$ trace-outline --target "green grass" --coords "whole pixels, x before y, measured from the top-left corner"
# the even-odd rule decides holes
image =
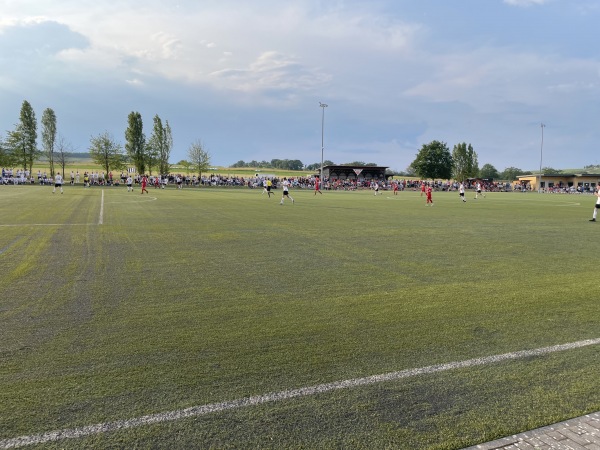
[[[103,225],[98,225],[102,197],[100,188],[65,187],[65,195],[51,194],[51,188],[36,186],[1,187],[2,215],[0,226],[0,331],[0,439],[124,419],[329,382],[599,337],[600,309],[597,299],[597,224],[588,223],[595,201],[589,196],[489,193],[485,199],[460,203],[457,193],[434,193],[435,207],[428,208],[419,193],[410,191],[374,197],[370,191],[329,192],[315,198],[312,191],[293,190],[294,205],[261,195],[261,190],[235,189],[151,190],[148,197],[120,188],[104,188]],[[460,448],[600,409],[598,346],[540,357],[430,375],[230,411],[179,421],[44,445],[59,448],[153,447],[280,448]]]

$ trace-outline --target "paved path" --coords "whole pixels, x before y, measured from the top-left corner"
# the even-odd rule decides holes
[[[531,449],[551,449],[600,450],[600,412],[596,412],[591,414],[516,435],[470,447],[465,450],[491,450],[500,449],[504,450]]]

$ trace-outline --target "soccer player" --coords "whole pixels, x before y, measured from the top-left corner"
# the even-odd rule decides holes
[[[379,183],[377,182],[375,182],[373,187],[375,192],[374,194],[376,197],[379,191]]]
[[[432,187],[430,186],[429,185],[426,189],[426,206],[429,206],[430,203],[432,207],[433,206],[432,195]]]
[[[289,195],[289,188],[290,184],[286,177],[283,179],[282,186],[283,190],[282,194],[282,198],[280,204],[282,206],[284,202],[284,198],[289,198],[294,204],[294,199],[290,196]]]
[[[477,182],[476,186],[476,190],[475,199],[479,199],[478,198],[479,195],[483,195],[483,197],[485,197],[485,193],[482,194],[482,187],[481,183]]]
[[[129,175],[126,180],[127,190],[128,192],[132,192],[133,190],[133,186],[132,188],[133,181],[131,175]]]
[[[142,196],[145,191],[148,195],[149,194],[148,190],[146,188],[148,181],[148,179],[145,174],[142,178],[141,183],[141,195],[142,193]]]
[[[422,181],[421,184],[421,196],[426,193],[426,189],[425,182]]]
[[[267,179],[266,182],[266,188],[269,199],[270,198],[272,186],[272,183],[271,179]]]
[[[59,172],[55,175],[54,182],[55,180],[54,188],[52,192],[55,193],[57,187],[61,188],[60,189],[60,193],[63,194],[63,189],[62,187],[63,181],[62,177]]]
[[[317,193],[322,194],[322,193],[320,189],[320,181],[319,177],[316,177],[315,180],[315,191],[314,195],[316,196]]]
[[[398,182],[394,182],[393,185],[393,189],[394,195],[398,195]]]
[[[466,202],[465,195],[465,190],[463,182],[461,182],[459,186],[459,195],[463,202]]]
[[[600,187],[599,185],[594,195],[597,197],[592,219],[590,219],[590,221],[595,222],[597,217],[598,209],[600,209]]]

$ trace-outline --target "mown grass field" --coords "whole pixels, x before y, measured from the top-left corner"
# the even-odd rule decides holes
[[[52,194],[49,186],[0,186],[0,440],[121,420],[326,383],[600,337],[600,281],[597,268],[599,223],[590,223],[595,196],[491,193],[476,202],[470,192],[464,205],[455,193],[434,193],[435,207],[427,207],[420,193],[410,191],[374,197],[370,191],[326,193],[315,197],[312,191],[291,190],[296,203],[279,206],[280,190],[271,200],[258,189],[151,189],[149,196],[126,192],[126,187],[88,188],[66,186],[64,195]],[[600,409],[600,348],[596,345],[547,355],[454,370],[218,412],[196,417],[40,444],[36,448],[462,448]]]

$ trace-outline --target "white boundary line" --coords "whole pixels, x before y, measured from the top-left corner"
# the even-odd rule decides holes
[[[95,223],[50,223],[44,224],[36,223],[38,224],[24,223],[19,224],[0,224],[0,227],[30,227],[53,226],[58,226],[62,227],[67,226],[81,226],[98,225]]]
[[[105,203],[116,204],[129,204],[146,202],[155,201],[159,199],[156,197],[144,197],[144,198],[136,200],[116,201],[111,202],[107,202]]]
[[[198,417],[213,413],[299,397],[309,396],[337,390],[369,385],[450,370],[484,365],[546,354],[600,344],[600,338],[529,350],[520,351],[424,367],[353,379],[334,382],[272,393],[194,407],[162,413],[153,414],[135,418],[68,429],[59,430],[38,434],[18,437],[10,439],[0,440],[0,449],[8,449],[43,443],[79,438],[97,434],[139,427],[145,425],[174,421],[192,417]]]
[[[104,201],[104,189],[102,189],[101,194],[102,192],[101,198],[101,202],[99,218],[98,225],[102,225],[103,223],[103,219]]]

